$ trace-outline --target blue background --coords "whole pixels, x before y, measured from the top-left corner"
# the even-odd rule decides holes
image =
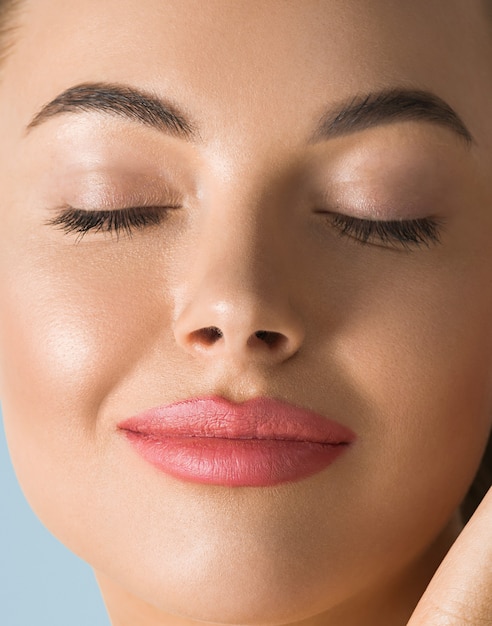
[[[4,433],[3,420],[0,411],[0,503],[0,626],[110,626],[110,622],[92,570],[88,565],[63,546],[38,520],[30,508],[19,487],[11,464]]]

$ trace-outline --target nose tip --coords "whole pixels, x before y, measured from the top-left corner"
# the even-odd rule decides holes
[[[223,319],[214,324],[200,324],[201,318],[206,316],[202,309],[193,307],[187,314],[182,315],[175,326],[175,337],[178,344],[189,353],[195,356],[227,356],[237,359],[258,359],[272,363],[285,361],[294,355],[299,349],[304,339],[304,335],[301,325],[284,313],[283,319],[277,319],[275,324],[256,324],[254,319],[245,320],[232,308],[227,315],[223,315]]]

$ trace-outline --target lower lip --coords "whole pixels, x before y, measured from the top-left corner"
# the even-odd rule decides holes
[[[232,487],[248,486],[253,487],[263,487],[302,480],[325,469],[349,448],[349,444],[332,444],[272,439],[233,439],[213,437],[189,437],[173,436],[161,439],[150,435],[125,430],[127,438],[138,453],[147,461],[161,471],[174,477],[191,482]]]

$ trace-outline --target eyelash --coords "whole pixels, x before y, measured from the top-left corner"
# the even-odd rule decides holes
[[[337,230],[339,235],[351,238],[363,245],[401,246],[405,248],[416,246],[436,244],[440,243],[440,222],[434,218],[423,218],[412,220],[401,220],[379,221],[362,219],[338,213],[328,213],[330,224]],[[165,216],[166,210],[180,208],[175,206],[165,207],[134,207],[116,210],[103,210],[89,211],[68,207],[55,218],[49,221],[48,225],[57,227],[67,234],[78,233],[78,241],[89,232],[115,233],[117,238],[123,233],[131,237],[134,231],[143,229],[149,226],[160,224]]]
[[[95,232],[114,233],[117,238],[122,234],[132,237],[134,231],[143,229],[147,227],[160,224],[164,218],[167,210],[179,208],[175,206],[155,207],[133,207],[115,210],[100,210],[90,211],[68,207],[52,220],[48,221],[48,225],[58,228],[67,234],[78,233],[77,241],[81,239],[89,232]]]
[[[441,221],[434,218],[422,218],[411,220],[397,220],[383,221],[362,219],[338,213],[329,213],[330,224],[337,230],[339,235],[351,238],[363,245],[372,245],[386,247],[402,247],[407,249],[415,246],[418,247],[424,245],[428,247],[433,244],[440,244],[440,233]]]

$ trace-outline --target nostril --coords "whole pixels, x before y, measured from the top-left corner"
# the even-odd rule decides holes
[[[254,337],[258,339],[269,347],[274,348],[278,347],[286,341],[286,337],[282,334],[277,332],[261,330],[254,333]]]
[[[288,337],[282,333],[264,330],[259,330],[251,334],[246,342],[249,348],[257,348],[262,347],[270,350],[282,352],[288,347],[289,341]],[[200,351],[211,348],[224,338],[224,333],[219,327],[213,326],[200,328],[188,334],[188,346]],[[234,338],[231,334],[229,341],[232,337],[232,344],[234,344]]]
[[[223,333],[218,327],[212,326],[210,327],[205,327],[197,330],[191,333],[190,338],[192,343],[199,344],[203,346],[210,346],[214,344],[223,337]]]

